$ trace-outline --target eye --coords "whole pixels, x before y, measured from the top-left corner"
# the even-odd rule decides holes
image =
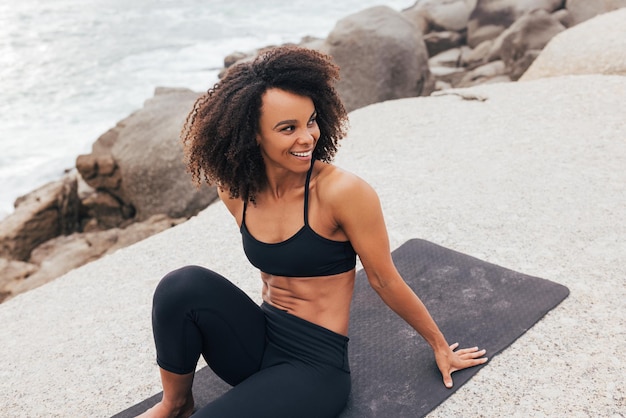
[[[312,125],[316,124],[317,120],[316,121],[317,115],[314,115],[308,122],[308,126],[314,126]]]
[[[295,130],[295,126],[291,125],[288,125],[281,129],[282,132],[293,132]]]

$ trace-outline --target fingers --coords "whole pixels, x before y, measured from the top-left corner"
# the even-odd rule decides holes
[[[451,376],[451,372],[446,372],[448,373],[443,374],[443,379],[444,385],[448,388],[452,388],[453,384],[453,381]]]
[[[458,350],[457,353],[467,352],[474,351],[478,351],[478,347],[474,346],[476,347],[465,348]],[[451,345],[450,348],[454,350],[459,347],[459,343],[455,343]]]
[[[483,357],[486,353],[485,349],[478,351],[469,351],[459,355],[459,358],[463,363],[464,368],[471,367],[482,364],[486,363],[489,359],[487,357]]]
[[[485,349],[479,350],[478,347],[473,347],[469,348],[462,349],[455,351],[455,354],[462,356],[475,357],[479,357],[483,356],[486,352],[486,350]]]
[[[470,367],[486,363],[489,359],[486,357],[484,357],[486,353],[486,349],[479,350],[478,347],[467,348],[458,350],[454,352],[458,359],[464,363],[464,367]]]

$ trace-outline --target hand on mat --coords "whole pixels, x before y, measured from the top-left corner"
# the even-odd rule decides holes
[[[462,349],[455,351],[458,347],[460,343],[455,343],[449,346],[449,350],[435,352],[435,357],[437,365],[443,377],[444,385],[450,389],[453,385],[453,381],[451,375],[453,372],[486,363],[488,358],[484,357],[486,350],[480,350],[476,347]]]

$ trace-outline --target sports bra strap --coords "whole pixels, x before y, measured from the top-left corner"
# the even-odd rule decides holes
[[[312,159],[311,164],[311,166],[307,173],[305,184],[304,199],[304,222],[305,226],[308,226],[308,209],[309,193],[309,189],[310,179],[313,169],[315,159]]]

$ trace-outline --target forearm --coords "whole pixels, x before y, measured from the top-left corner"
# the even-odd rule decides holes
[[[445,338],[425,306],[419,298],[407,284],[400,278],[387,282],[385,286],[373,286],[375,290],[384,302],[422,336],[434,350],[443,349],[447,349],[449,346]]]

